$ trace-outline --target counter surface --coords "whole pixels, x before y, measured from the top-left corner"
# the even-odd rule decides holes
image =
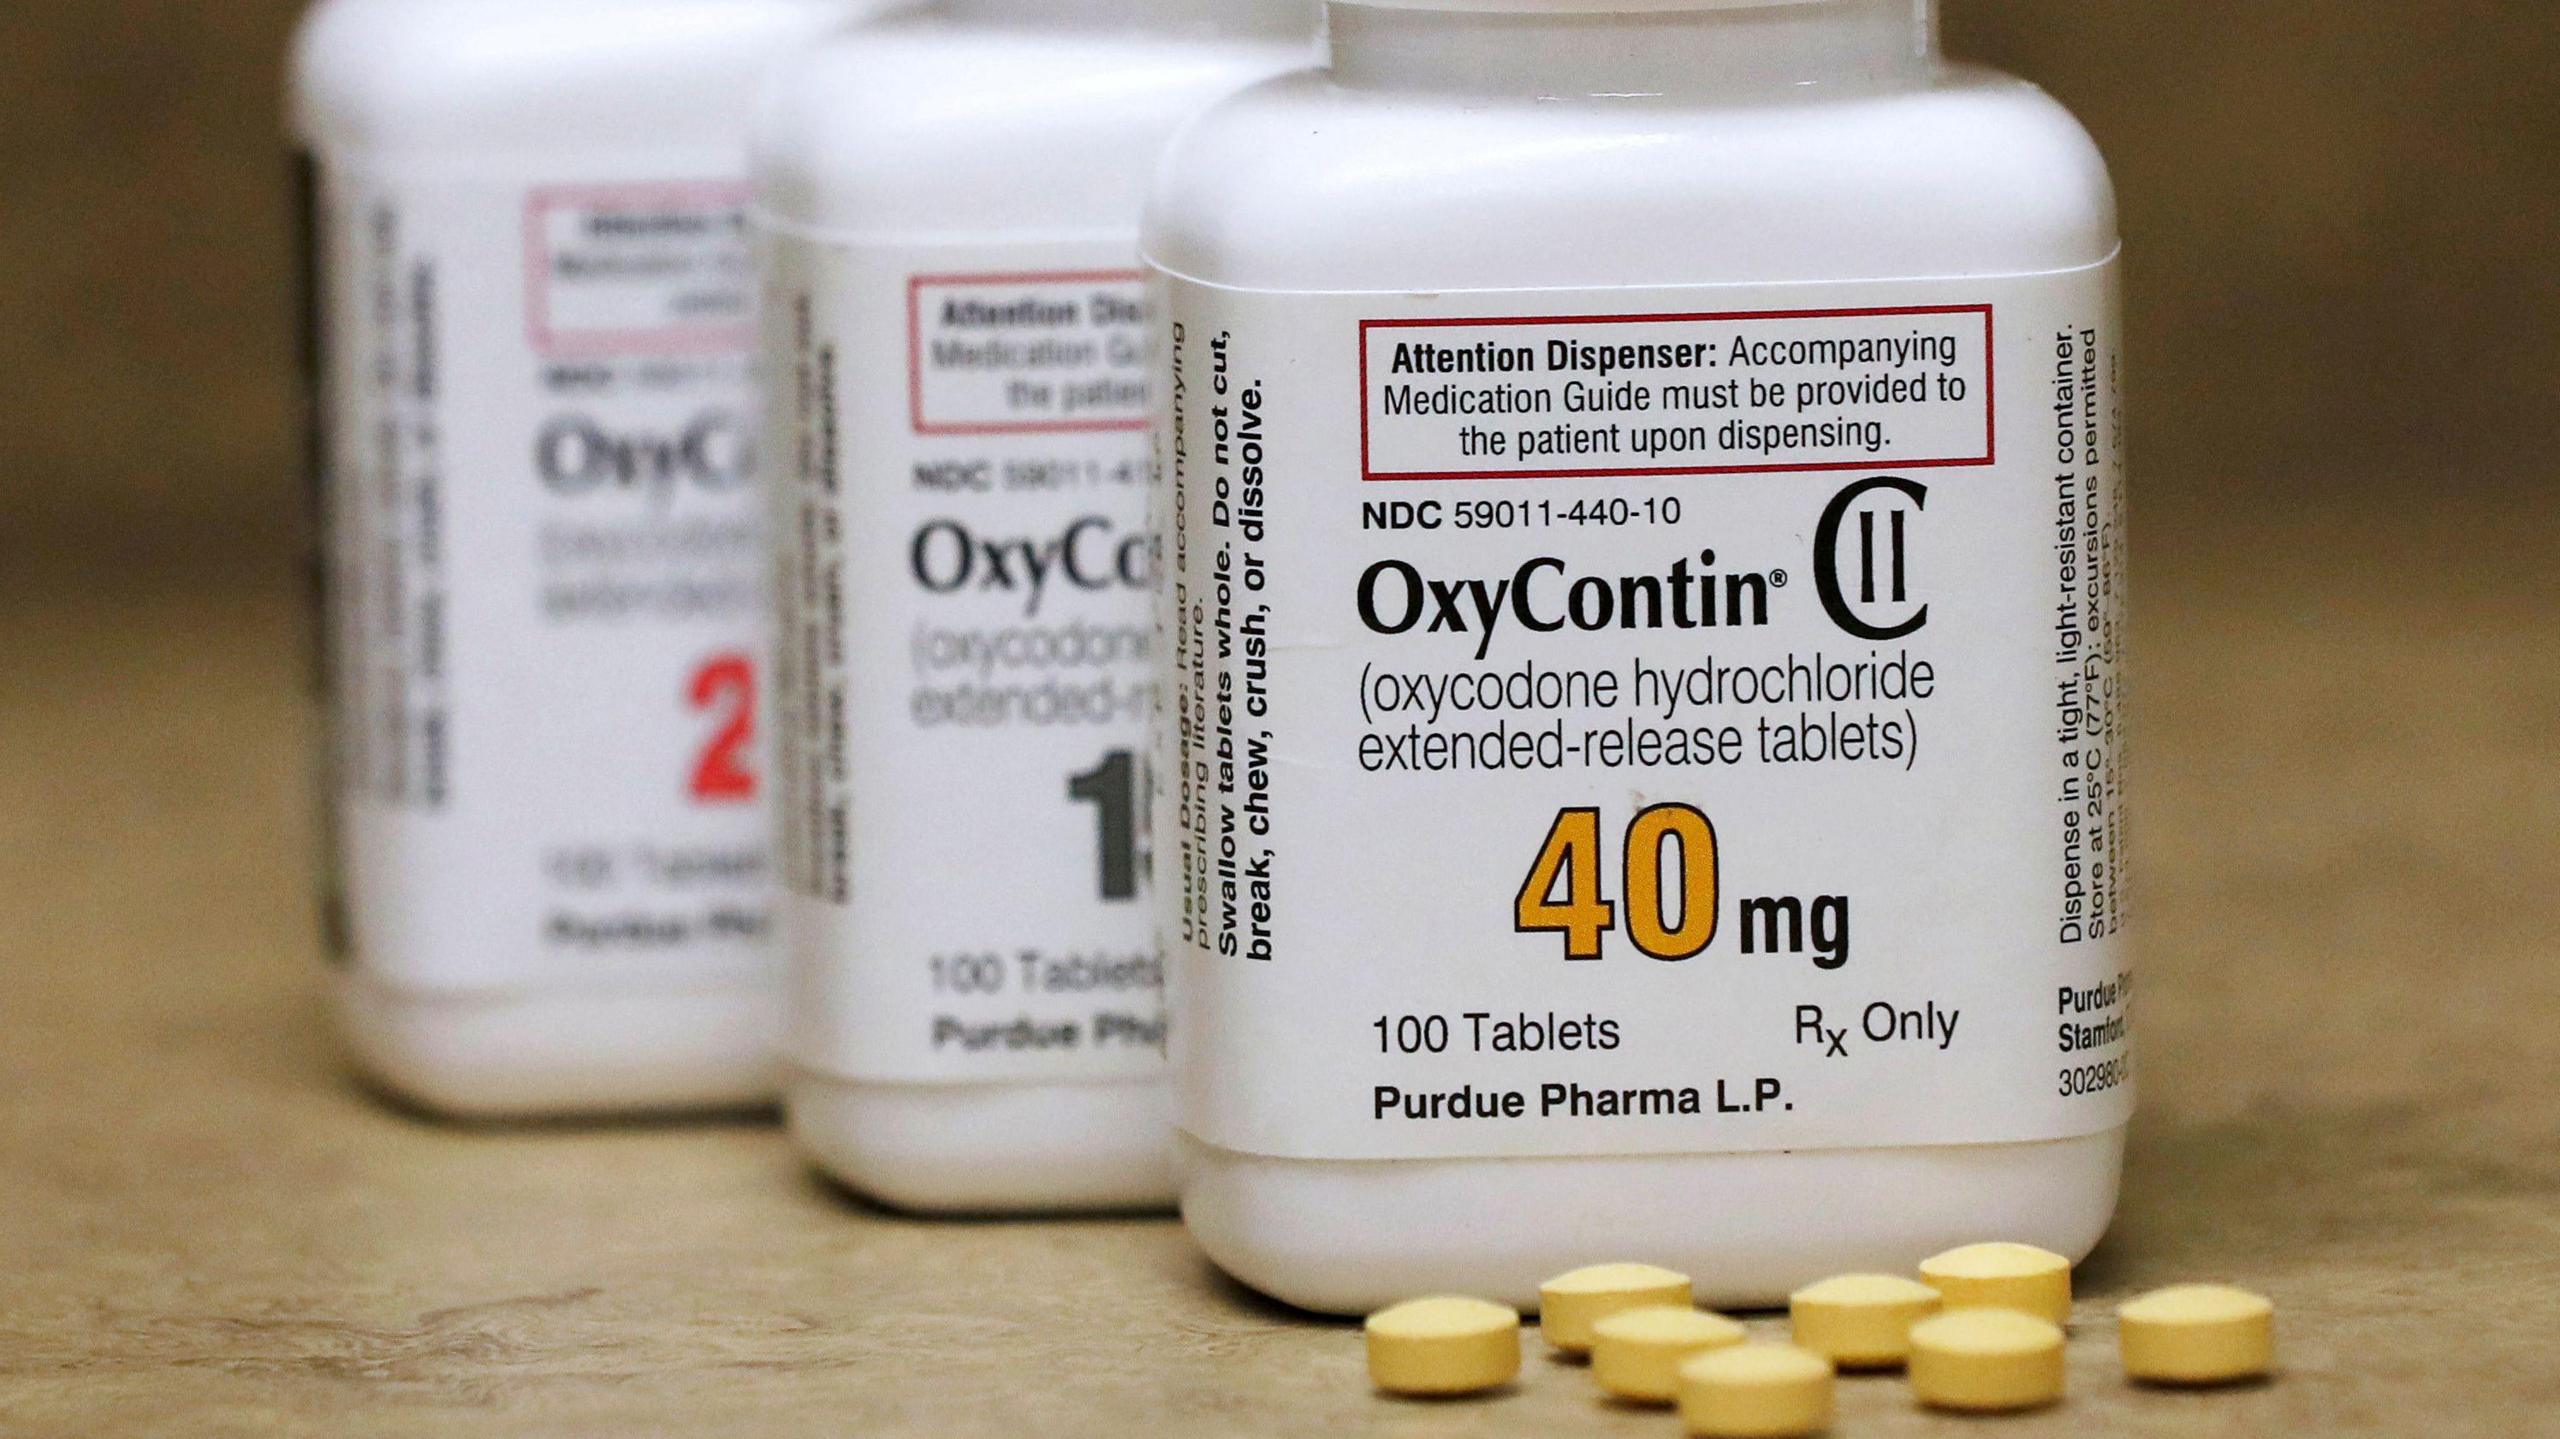
[[[288,582],[207,561],[149,582],[22,573],[0,580],[0,652],[11,658],[0,745],[15,769],[0,824],[8,986],[0,1017],[0,1432],[33,1435],[787,1434],[900,1435],[1675,1435],[1672,1419],[1598,1404],[1586,1374],[1534,1357],[1516,1393],[1478,1404],[1388,1403],[1366,1391],[1357,1332],[1257,1302],[1212,1275],[1169,1221],[929,1224],[870,1211],[811,1179],[767,1122],[466,1130],[387,1110],[345,1078],[318,997],[299,613]],[[2145,1089],[2121,1223],[2085,1274],[2068,1406],[1997,1426],[2000,1434],[2314,1435],[2423,1428],[2435,1439],[2527,1433],[2560,1407],[2560,886],[2552,882],[2560,819],[2560,651],[2547,634],[2560,527],[2478,504],[2407,515],[2302,517],[2256,530],[2144,515],[2137,754]],[[2206,1395],[2128,1389],[2113,1369],[2112,1300],[2191,1277],[2245,1282],[2279,1298],[2284,1375],[2271,1385]],[[1846,1382],[1838,1434],[1860,1439],[1967,1431],[1967,1422],[1919,1414],[1894,1379]]]

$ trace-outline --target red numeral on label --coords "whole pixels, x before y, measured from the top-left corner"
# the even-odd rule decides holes
[[[721,716],[720,726],[701,755],[691,780],[690,793],[697,802],[716,804],[753,802],[758,792],[758,778],[752,766],[751,748],[756,737],[757,693],[755,664],[746,655],[721,655],[706,662],[694,675],[689,694],[695,711]]]

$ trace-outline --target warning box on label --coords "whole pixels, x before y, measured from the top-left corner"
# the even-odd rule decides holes
[[[1628,477],[1982,466],[1995,463],[1994,314],[1990,305],[1876,309],[1363,321],[1360,328],[1364,479],[1378,481]]]
[[[535,352],[550,358],[705,355],[747,351],[756,343],[756,293],[747,217],[748,189],[730,182],[542,187],[528,197],[525,222],[528,334]]]
[[[1151,419],[1147,364],[1149,306],[1144,274],[1135,270],[1009,274],[914,276],[909,284],[911,418],[917,435],[999,435],[1145,430]]]

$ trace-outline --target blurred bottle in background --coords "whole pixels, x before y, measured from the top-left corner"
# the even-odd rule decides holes
[[[1143,759],[1152,710],[1152,560],[1146,534],[1149,298],[1137,258],[1141,202],[1159,153],[1180,123],[1218,97],[1315,58],[1312,0],[952,0],[926,16],[888,22],[824,48],[779,76],[758,136],[757,217],[764,230],[783,641],[777,657],[777,771],[794,983],[789,1108],[795,1137],[820,1166],[872,1199],[926,1211],[1024,1211],[1170,1205],[1173,1197],[1163,967],[1144,890]]]
[[[748,130],[756,85],[773,59],[888,6],[878,0],[322,0],[306,18],[296,54],[294,109],[312,194],[311,359],[330,724],[330,918],[342,1025],[359,1066],[392,1094],[435,1111],[468,1116],[547,1115],[741,1105],[771,1099],[780,1001],[760,687],[767,649],[768,590],[754,414],[755,287],[745,218]]]

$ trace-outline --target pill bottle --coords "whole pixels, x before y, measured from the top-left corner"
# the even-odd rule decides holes
[[[1996,1234],[2084,1256],[2111,1219],[2130,1104],[2120,762],[2124,569],[2114,207],[2102,159],[2076,122],[2028,83],[1940,59],[1932,6],[1908,0],[1378,0],[1331,5],[1328,71],[1271,82],[1211,109],[1171,148],[1150,207],[1145,250],[1163,285],[1165,743],[1156,768],[1156,885],[1175,972],[1185,1215],[1209,1255],[1246,1284],[1303,1307],[1351,1313],[1409,1293],[1465,1292],[1532,1306],[1540,1278],[1605,1256],[1690,1272],[1707,1302],[1767,1305],[1828,1272],[1903,1269],[1945,1245]]]
[[[1163,967],[1145,891],[1144,769],[1155,685],[1147,512],[1150,326],[1136,230],[1149,175],[1177,124],[1217,97],[1314,58],[1315,6],[1302,0],[958,0],[818,50],[776,77],[758,129],[756,212],[765,274],[782,646],[775,704],[787,923],[794,981],[788,1108],[793,1134],[819,1167],[874,1201],[930,1213],[1163,1207],[1173,1200]]]
[[[294,66],[295,112],[312,200],[312,371],[330,741],[331,929],[341,1025],[358,1064],[385,1090],[425,1109],[463,1116],[561,1115],[734,1105],[776,1098],[781,990],[758,687],[770,617],[757,482],[752,259],[744,218],[754,84],[771,61],[879,7],[852,0],[323,0],[305,19]]]

